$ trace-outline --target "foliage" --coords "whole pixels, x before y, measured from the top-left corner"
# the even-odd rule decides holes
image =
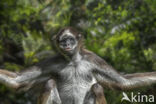
[[[80,30],[84,34],[86,47],[97,54],[102,57],[109,63],[119,71],[127,73],[139,72],[152,71],[156,71],[156,5],[156,1],[152,0],[128,0],[130,1],[122,0],[65,0],[1,0],[0,5],[1,9],[0,14],[1,19],[0,22],[0,67],[5,68],[9,70],[18,71],[35,63],[41,60],[50,55],[56,54],[51,46],[52,44],[51,39],[54,34],[56,34],[59,29],[65,26],[71,26],[75,27]],[[3,86],[0,89],[0,104],[19,104],[30,101],[18,95],[12,94],[14,93]],[[120,100],[123,93],[107,91],[106,92],[108,103],[112,104],[116,104],[121,103]],[[142,93],[153,94],[156,92],[153,87],[143,90],[141,89]]]

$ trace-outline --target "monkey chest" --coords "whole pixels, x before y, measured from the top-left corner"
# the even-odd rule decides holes
[[[62,80],[67,83],[67,81],[70,85],[70,83],[74,85],[74,84],[79,85],[81,85],[83,83],[87,85],[87,84],[92,82],[93,78],[93,76],[91,72],[91,68],[89,64],[90,63],[88,63],[84,61],[77,63],[69,63],[66,67],[61,70],[60,75]]]
[[[84,98],[86,94],[90,89],[93,84],[96,83],[96,82],[91,72],[91,71],[90,67],[88,63],[82,62],[83,63],[75,64],[70,64],[66,67],[60,72],[61,80],[59,81],[58,88],[60,95],[61,99],[64,100],[69,101],[68,103],[70,104],[70,101],[75,101],[75,103],[73,104],[82,104]]]

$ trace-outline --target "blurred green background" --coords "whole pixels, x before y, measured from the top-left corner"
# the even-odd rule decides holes
[[[52,36],[56,34],[61,27],[68,26],[72,26],[76,28],[81,31],[85,38],[85,44],[86,48],[94,52],[104,59],[110,64],[118,71],[125,73],[146,72],[156,71],[156,0],[1,0],[0,3],[0,68],[2,68],[13,71],[18,71],[23,69],[51,55],[55,54],[51,46],[52,44],[51,40]],[[34,97],[23,93],[16,94],[11,90],[0,84],[0,104],[32,104],[30,98]],[[108,103],[109,104],[121,104],[122,92],[118,91],[112,91],[108,89],[105,89],[105,93]],[[150,86],[150,87],[138,89],[133,92],[136,93],[141,92],[141,94],[151,95],[152,94],[156,96],[156,86]],[[124,100],[123,104],[132,104],[125,101]],[[150,104],[148,103],[132,103],[135,104]]]

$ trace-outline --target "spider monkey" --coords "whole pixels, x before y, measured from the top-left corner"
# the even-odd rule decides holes
[[[140,73],[124,75],[119,74],[113,67],[106,63],[106,61],[101,58],[94,53],[84,48],[83,47],[83,38],[82,34],[75,29],[71,27],[66,27],[61,29],[54,38],[54,42],[57,47],[58,52],[55,56],[47,58],[47,59],[29,68],[25,71],[17,73],[4,70],[0,70],[0,83],[2,83],[9,87],[16,89],[23,89],[26,91],[39,83],[44,83],[45,87],[43,92],[42,92],[38,101],[38,104],[62,104],[60,103],[67,104],[107,104],[103,94],[100,91],[104,92],[102,87],[106,87],[113,88],[119,90],[127,90],[144,86],[150,85],[156,83],[156,72]]]

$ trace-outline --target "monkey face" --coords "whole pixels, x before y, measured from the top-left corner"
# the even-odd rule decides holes
[[[75,37],[71,35],[62,35],[64,36],[60,37],[59,42],[59,47],[64,51],[68,53],[73,53],[77,46],[77,41]]]
[[[80,49],[81,43],[81,34],[76,30],[70,27],[66,27],[68,28],[65,28],[60,31],[59,32],[56,37],[57,47],[66,54],[70,54],[71,55],[78,51]]]

